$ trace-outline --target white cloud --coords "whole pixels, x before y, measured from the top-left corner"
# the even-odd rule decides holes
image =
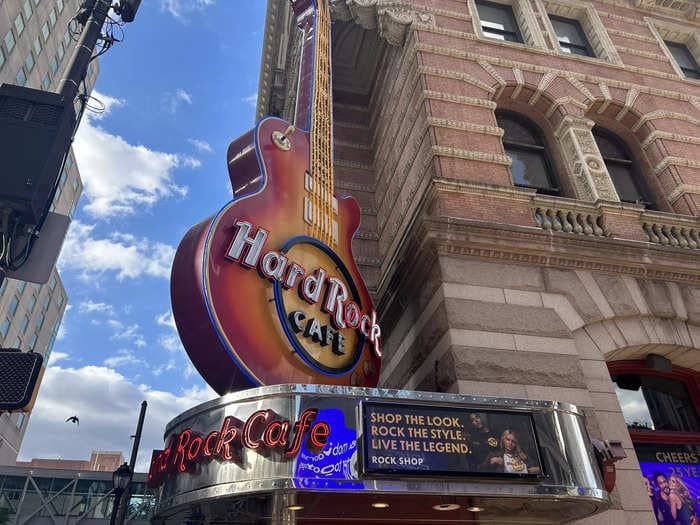
[[[58,361],[63,360],[69,360],[70,358],[69,354],[64,352],[52,351],[54,352],[51,352],[48,365],[50,366],[54,366]]]
[[[191,94],[180,88],[172,92],[167,92],[162,95],[161,102],[164,109],[171,113],[175,113],[183,104],[192,105],[192,98]]]
[[[145,275],[154,277],[169,278],[171,265],[175,251],[172,246],[127,234],[115,232],[105,238],[100,238],[94,234],[94,226],[74,220],[66,237],[59,261],[59,267],[77,271],[86,280],[101,276],[107,273],[115,273],[117,279],[121,281],[127,278],[137,278]]]
[[[205,153],[213,153],[213,149],[211,145],[206,141],[198,139],[193,139],[191,138],[187,140],[191,144],[200,152]]]
[[[145,365],[146,363],[141,359],[137,358],[133,351],[125,349],[121,349],[117,351],[118,355],[108,358],[104,360],[104,365],[113,368],[117,368],[121,366],[130,365]]]
[[[106,303],[100,302],[93,302],[92,300],[88,300],[80,303],[78,309],[80,313],[104,313],[108,315],[114,315],[114,309],[112,305]]]
[[[167,12],[176,18],[186,23],[186,16],[195,11],[201,10],[209,6],[214,5],[215,0],[161,0],[160,4],[161,6],[161,10]]]
[[[163,432],[167,423],[178,414],[200,403],[218,397],[208,386],[195,387],[175,393],[156,390],[149,386],[132,382],[113,369],[99,366],[88,366],[80,368],[64,368],[53,366],[47,369],[37,402],[31,416],[20,454],[20,459],[39,457],[47,458],[59,456],[66,459],[88,459],[91,450],[121,450],[127,458],[132,444],[128,436],[134,433],[142,400],[146,400],[148,404],[136,470],[141,472],[147,471],[152,449],[163,449]],[[80,426],[64,423],[67,416],[76,415],[80,418]]]
[[[156,321],[158,325],[173,328],[171,329],[176,330],[176,326],[173,315],[171,311],[167,311],[161,314],[156,317]]]
[[[76,136],[74,147],[84,186],[87,203],[84,209],[93,216],[102,217],[132,214],[145,207],[151,206],[163,198],[174,196],[183,196],[187,194],[187,187],[176,184],[173,179],[173,170],[188,164],[187,158],[177,154],[155,151],[143,145],[132,145],[120,136],[111,134],[97,124],[116,107],[125,106],[124,101],[94,91],[92,95],[104,103],[106,110],[102,113],[87,113],[81,123]]]
[[[108,319],[107,324],[113,331],[112,339],[119,340],[125,340],[133,342],[138,347],[146,347],[146,342],[140,332],[140,328],[138,324],[126,325],[115,319]]]
[[[194,169],[201,167],[202,164],[200,160],[190,156],[181,156],[181,162],[182,166]]]
[[[247,97],[246,97],[242,100],[245,102],[253,108],[256,108],[257,104],[257,100],[258,96],[257,92],[256,92]]]

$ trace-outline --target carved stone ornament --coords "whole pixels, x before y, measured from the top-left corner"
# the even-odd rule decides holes
[[[377,30],[380,36],[393,46],[401,46],[405,41],[411,27],[414,23],[431,25],[435,24],[434,15],[418,11],[412,6],[400,0],[337,0],[333,5],[333,13],[336,19],[344,21],[353,21],[368,30]]]

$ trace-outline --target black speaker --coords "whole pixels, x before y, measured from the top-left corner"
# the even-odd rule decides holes
[[[30,411],[34,403],[43,371],[43,358],[40,354],[31,352],[23,352],[18,349],[0,349],[0,411]]]

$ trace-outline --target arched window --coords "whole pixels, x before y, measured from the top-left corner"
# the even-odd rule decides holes
[[[650,196],[626,146],[623,141],[613,134],[596,126],[592,131],[595,140],[619,197],[622,202],[637,203],[643,204],[650,208],[654,208]]]
[[[511,170],[514,185],[535,188],[539,192],[556,195],[560,194],[560,188],[552,172],[551,165],[541,130],[528,120],[515,113],[503,111],[497,111],[496,116],[498,125],[504,130],[503,143],[505,151],[512,161]]]

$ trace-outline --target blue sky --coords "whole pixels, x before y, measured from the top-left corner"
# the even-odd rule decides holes
[[[100,59],[100,72],[94,94],[107,108],[103,113],[85,115],[74,146],[85,189],[58,264],[70,300],[59,337],[55,345],[20,453],[20,460],[35,457],[87,459],[91,450],[121,450],[128,456],[141,400],[150,402],[137,470],[146,470],[151,448],[160,447],[165,423],[183,410],[215,396],[191,366],[175,332],[170,310],[169,275],[171,260],[180,238],[193,224],[220,210],[230,195],[225,155],[229,142],[253,126],[266,0],[158,0],[142,2],[136,21],[124,27],[125,38]],[[79,426],[63,421],[75,413],[80,419]]]

